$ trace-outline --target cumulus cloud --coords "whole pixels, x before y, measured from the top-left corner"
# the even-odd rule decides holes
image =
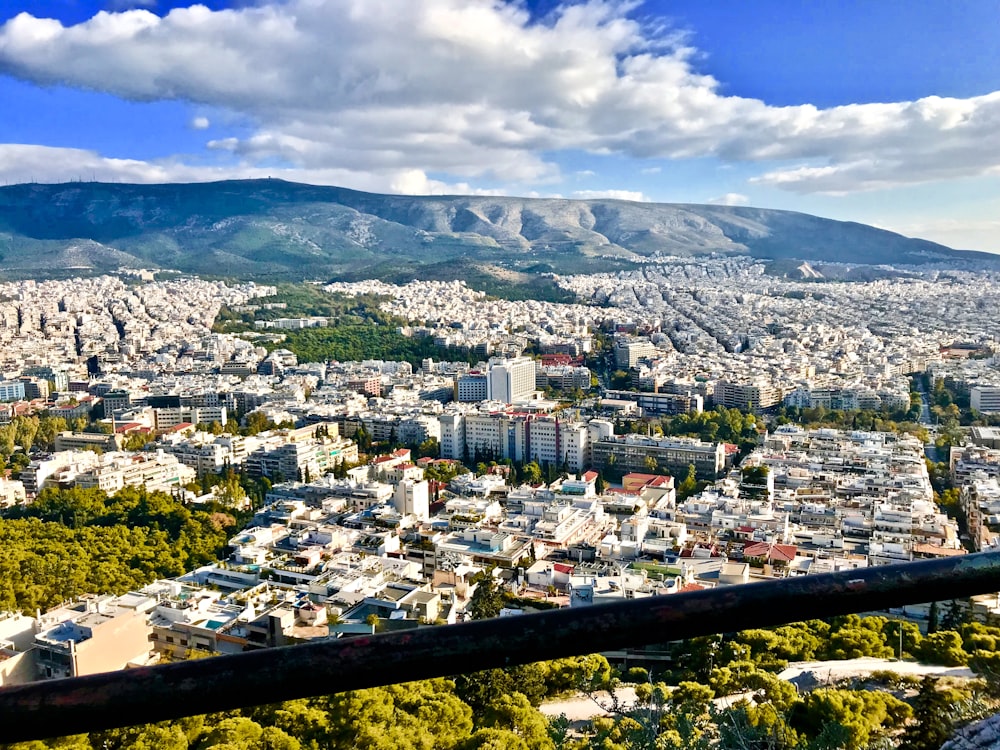
[[[845,192],[989,173],[1000,169],[1000,92],[967,99],[929,97],[918,101],[819,108],[810,105],[775,107],[758,100],[722,95],[716,80],[695,70],[696,52],[682,35],[665,35],[628,15],[634,4],[608,0],[563,5],[540,23],[532,20],[521,3],[490,0],[284,0],[218,11],[198,5],[175,9],[162,18],[144,9],[99,14],[76,27],[21,14],[0,27],[0,72],[40,84],[60,84],[108,92],[134,101],[181,100],[231,111],[257,124],[251,136],[216,140],[211,146],[249,164],[283,163],[299,169],[446,174],[458,184],[477,179],[545,185],[562,177],[548,154],[570,149],[643,158],[717,157],[727,162],[793,162],[795,167],[766,171],[757,182],[796,192]]]
[[[256,179],[271,178],[325,185],[349,186],[359,190],[408,194],[459,195],[500,195],[500,190],[482,190],[465,183],[452,183],[431,179],[420,170],[357,171],[334,168],[319,168],[258,166],[248,163],[212,165],[193,165],[170,159],[154,161],[108,158],[90,150],[15,144],[0,144],[0,173],[6,181],[14,183],[56,183],[72,180],[131,183],[204,182],[231,179]]]
[[[743,194],[732,192],[713,198],[709,199],[708,203],[711,204],[731,206],[737,206],[749,204],[749,197]]]
[[[190,125],[193,129],[198,130],[202,130],[206,129],[211,126],[210,120],[206,117],[202,116],[198,116],[191,119]]]
[[[651,202],[650,198],[640,191],[613,189],[609,190],[581,190],[572,192],[573,197],[580,199],[610,199],[631,201],[638,202]]]

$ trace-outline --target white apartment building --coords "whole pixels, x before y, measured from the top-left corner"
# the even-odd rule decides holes
[[[497,459],[508,458],[518,461],[535,461],[541,464],[566,465],[569,471],[579,472],[588,467],[591,461],[590,450],[592,442],[613,435],[613,424],[599,420],[592,420],[589,424],[565,420],[553,416],[503,413],[476,413],[472,414],[448,414],[440,416],[441,432],[441,457],[461,460],[466,453],[470,457],[489,455]]]
[[[169,491],[172,487],[183,486],[196,479],[196,471],[180,463],[175,456],[160,451],[131,454],[127,453],[111,453],[100,456],[98,464],[76,476],[74,485],[84,488],[98,488],[110,495],[128,486],[143,486],[152,491]]]
[[[509,404],[528,399],[535,390],[535,374],[536,368],[534,360],[527,357],[519,357],[512,359],[505,359],[495,358],[490,360],[489,364],[487,388],[487,398]]]
[[[757,379],[751,382],[737,382],[724,379],[719,379],[715,384],[712,398],[715,405],[757,412],[777,405],[782,402],[783,394],[781,388],[766,379]]]
[[[983,413],[1000,413],[1000,386],[979,385],[971,388],[970,393],[970,402],[971,408]]]
[[[459,375],[457,379],[457,401],[465,403],[476,403],[487,399],[488,387],[488,374],[474,371]]]
[[[216,421],[221,425],[226,424],[229,415],[225,406],[215,406],[195,407],[179,406],[181,407],[155,408],[154,413],[157,430],[164,430],[173,428],[183,423],[197,424],[201,423],[208,424]]]

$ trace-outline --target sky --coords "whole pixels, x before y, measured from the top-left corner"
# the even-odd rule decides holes
[[[1000,0],[753,0],[579,0],[209,0],[198,5],[170,0],[0,0],[0,184],[94,180],[128,182],[184,182],[267,176],[381,192],[420,194],[492,194],[724,204],[786,209],[870,224],[960,248],[1000,252]]]

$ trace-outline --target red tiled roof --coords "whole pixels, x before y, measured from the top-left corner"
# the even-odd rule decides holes
[[[560,563],[554,563],[553,568],[556,572],[568,574],[572,573],[574,569],[574,566],[566,564]]]
[[[622,479],[635,480],[643,480],[649,482],[662,475],[647,474],[643,473],[634,472],[625,475]]]
[[[795,556],[798,548],[794,545],[774,544],[763,542],[758,542],[745,546],[743,551],[744,557],[762,557],[774,561],[790,562]]]
[[[598,476],[598,472],[592,471],[587,471],[582,475],[582,479],[587,482],[591,482],[596,480]]]

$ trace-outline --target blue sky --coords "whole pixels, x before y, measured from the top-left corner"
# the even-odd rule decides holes
[[[372,190],[420,193],[474,192],[740,204],[795,210],[869,223],[962,248],[1000,250],[1000,0],[949,2],[758,0],[751,2],[679,0],[504,3],[500,0],[300,0],[186,3],[163,0],[3,0],[0,5],[0,176],[3,182],[76,180],[185,181],[268,175]]]

